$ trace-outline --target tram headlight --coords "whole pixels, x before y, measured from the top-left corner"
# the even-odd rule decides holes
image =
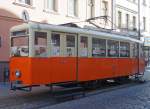
[[[17,78],[21,77],[21,73],[18,69],[15,73],[15,74]]]

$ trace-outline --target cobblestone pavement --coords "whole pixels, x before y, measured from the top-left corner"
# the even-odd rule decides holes
[[[123,88],[107,92],[85,97],[85,98],[78,99],[61,103],[58,103],[50,94],[49,88],[42,87],[38,88],[34,88],[34,89],[31,93],[27,92],[15,91],[17,92],[11,91],[9,89],[9,85],[7,84],[0,84],[0,108],[3,109],[39,109],[37,108],[44,109],[150,109],[150,82],[147,82],[144,84],[140,84],[135,86]],[[145,75],[145,79],[148,81],[150,80],[150,68],[147,68]]]
[[[100,94],[99,94],[92,96],[77,100],[72,101],[59,104],[47,107],[41,108],[44,109],[150,109],[150,81],[149,83],[150,77],[150,68],[147,68],[146,71],[144,78],[148,81],[147,82],[143,84],[141,84],[134,86],[125,88],[112,91]]]

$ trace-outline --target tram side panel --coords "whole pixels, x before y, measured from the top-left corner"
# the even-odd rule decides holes
[[[52,83],[66,82],[75,81],[76,79],[77,72],[76,72],[77,70],[76,57],[51,57],[50,59],[50,63],[49,65],[51,68],[50,72],[52,73]]]
[[[118,77],[131,75],[132,71],[132,67],[133,67],[132,63],[132,59],[128,58],[120,58],[116,59],[117,63],[116,62],[117,66],[116,64],[116,70],[115,77]]]
[[[48,84],[52,82],[52,73],[51,68],[52,70],[52,65],[50,64],[50,60],[47,58],[32,58],[31,61],[31,67],[30,65],[31,71],[31,76],[32,84],[36,85],[43,84]]]
[[[112,58],[106,59],[108,58],[79,58],[78,74],[78,80],[81,81],[86,81],[100,79],[109,78],[114,76],[115,75],[115,71],[113,67],[113,62],[114,62]]]
[[[87,81],[101,79],[112,78],[117,77],[128,76],[136,73],[138,69],[137,64],[137,59],[123,58],[118,59],[114,58],[80,58],[79,60],[79,64],[78,77],[79,81]]]

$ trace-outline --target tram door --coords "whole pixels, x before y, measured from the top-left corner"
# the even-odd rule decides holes
[[[52,62],[53,69],[52,76],[52,81],[55,82],[62,82],[75,81],[76,79],[76,71],[77,69],[76,64],[77,58],[76,60],[77,52],[77,46],[76,42],[77,40],[77,36],[74,34],[57,33],[53,33],[51,37],[52,45],[52,57],[53,57],[51,62]]]

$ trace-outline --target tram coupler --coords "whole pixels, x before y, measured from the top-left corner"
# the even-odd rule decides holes
[[[11,82],[11,86],[10,90],[16,91],[17,90],[28,92],[31,92],[32,91],[32,87],[36,87],[40,85],[36,85],[26,86],[18,86],[15,84]]]

